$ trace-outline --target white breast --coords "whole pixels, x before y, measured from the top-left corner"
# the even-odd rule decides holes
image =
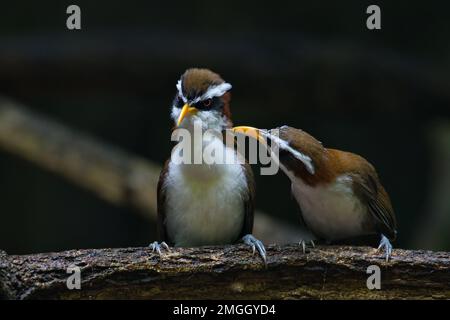
[[[174,242],[176,246],[191,246],[225,244],[232,243],[236,241],[242,229],[244,218],[244,204],[243,197],[248,190],[246,178],[241,164],[217,164],[209,165],[205,164],[191,165],[170,163],[165,187],[167,199],[166,206],[166,226],[169,236]],[[234,152],[233,150],[225,148],[225,152]]]
[[[299,204],[306,224],[316,235],[328,240],[337,240],[362,235],[364,235],[363,224],[367,209],[355,196],[351,187],[352,182],[351,177],[343,175],[336,178],[334,183],[324,186],[318,186],[312,187],[304,184],[302,180],[296,177],[292,178],[292,193]]]

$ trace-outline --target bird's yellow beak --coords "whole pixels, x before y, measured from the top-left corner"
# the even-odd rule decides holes
[[[238,126],[232,128],[233,133],[238,133],[251,137],[255,139],[261,143],[265,145],[267,145],[267,143],[265,139],[262,136],[259,129],[257,128],[246,126]]]
[[[197,108],[193,107],[186,103],[183,107],[177,121],[177,126],[179,126],[180,125],[187,114],[195,114],[198,110]]]

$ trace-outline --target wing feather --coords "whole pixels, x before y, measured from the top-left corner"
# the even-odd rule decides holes
[[[251,166],[247,163],[242,165],[243,169],[247,182],[248,190],[244,197],[244,221],[240,237],[241,238],[246,235],[252,233],[253,229],[254,216],[255,198],[255,184],[253,172]]]
[[[396,237],[396,218],[388,194],[379,182],[378,177],[372,166],[370,166],[370,169],[366,171],[366,174],[352,174],[354,192],[359,195],[367,205],[368,211],[373,219],[377,231],[383,234],[393,241]]]
[[[165,182],[167,178],[169,165],[169,160],[167,160],[160,174],[160,175],[157,187],[157,232],[159,241],[164,241],[170,245],[174,245],[168,235],[165,222],[166,216],[166,206],[165,208],[166,200],[166,195]]]

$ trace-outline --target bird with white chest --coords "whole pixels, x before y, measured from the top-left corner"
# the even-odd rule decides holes
[[[241,240],[259,253],[265,262],[266,252],[263,243],[252,236],[255,190],[253,175],[250,165],[239,162],[235,149],[224,144],[224,131],[232,127],[230,108],[230,84],[225,82],[219,75],[207,69],[188,69],[181,77],[177,84],[177,92],[173,102],[171,116],[175,122],[177,129],[182,129],[190,134],[190,162],[175,161],[174,155],[178,154],[181,148],[186,152],[183,139],[172,149],[172,156],[166,163],[160,175],[157,191],[158,221],[158,232],[160,243],[154,242],[149,246],[160,254],[162,248],[169,250],[169,245],[181,247],[192,246],[232,244]],[[201,132],[200,137],[194,133],[197,127]],[[194,159],[199,154],[201,158],[199,162]],[[217,152],[204,152],[209,148]]]
[[[278,154],[271,152],[274,160],[278,161],[280,168],[290,178],[292,194],[299,205],[301,210],[301,218],[306,226],[314,235],[318,239],[323,239],[329,241],[337,241],[371,235],[379,235],[381,239],[378,249],[384,249],[386,261],[391,256],[392,248],[390,241],[395,240],[397,233],[396,219],[389,196],[382,185],[375,169],[367,160],[360,156],[352,153],[324,147],[321,142],[302,130],[286,126],[270,130],[266,130],[243,126],[233,128],[234,132],[243,134],[255,138],[271,150],[278,150]],[[305,251],[305,241],[302,241],[303,251]]]

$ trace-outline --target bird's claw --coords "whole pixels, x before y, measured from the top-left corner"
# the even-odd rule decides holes
[[[160,255],[158,256],[162,256],[162,252],[161,249],[165,249],[165,250],[170,252],[171,251],[169,246],[168,246],[166,242],[164,242],[164,241],[159,244],[157,241],[152,242],[154,243],[149,244],[149,248],[152,249],[152,252],[156,252],[155,251]]]
[[[306,252],[306,248],[307,242],[303,239],[298,243],[301,247],[302,245],[302,250],[305,255]],[[315,246],[315,244],[313,240],[309,240],[309,242],[312,248],[316,247]]]
[[[377,249],[378,251],[382,251],[384,247],[386,263],[387,261],[388,263],[390,256],[391,258],[393,248],[388,238],[383,235],[381,235],[381,240],[379,245]]]
[[[242,239],[245,244],[249,245],[252,249],[252,254],[254,255],[257,249],[259,253],[265,264],[267,264],[266,250],[263,243],[252,235],[250,234],[246,234]]]

